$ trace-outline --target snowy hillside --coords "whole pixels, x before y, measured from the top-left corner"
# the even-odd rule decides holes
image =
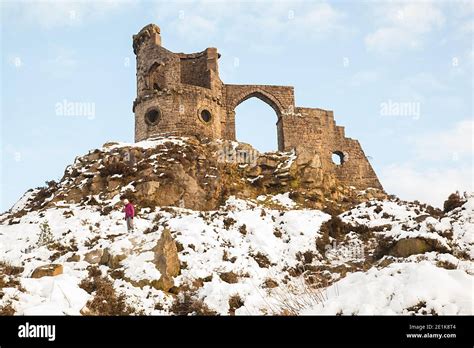
[[[286,194],[262,195],[253,200],[230,197],[218,210],[202,211],[173,207],[141,208],[138,214],[135,233],[128,234],[116,197],[96,205],[59,202],[53,207],[26,212],[20,216],[12,216],[28,200],[24,197],[11,211],[1,216],[0,249],[0,307],[5,314],[154,314],[216,314],[220,315],[271,314],[473,314],[474,196],[470,196],[463,205],[445,214],[434,213],[427,206],[395,200],[370,200],[338,215],[331,216],[319,210],[302,208]],[[36,268],[51,264],[58,274],[53,276],[31,277]],[[104,212],[103,206],[114,206],[112,210]],[[172,265],[176,253],[179,265]]]

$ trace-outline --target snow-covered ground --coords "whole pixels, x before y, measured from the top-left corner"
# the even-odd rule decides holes
[[[325,301],[314,305],[314,307],[303,310],[300,314],[323,314],[368,315],[421,314],[436,314],[440,315],[457,314],[470,314],[474,313],[473,302],[473,277],[462,270],[448,270],[438,267],[427,261],[416,263],[394,263],[382,269],[372,268],[366,272],[356,272],[333,284],[324,291],[326,297]]]
[[[178,295],[155,289],[149,284],[161,276],[153,261],[153,249],[166,227],[180,247],[178,254],[182,271],[174,280],[177,289],[193,288],[193,295],[218,314],[227,315],[231,309],[237,315],[261,314],[473,314],[473,296],[474,198],[440,219],[430,216],[419,218],[427,212],[415,205],[391,201],[364,203],[339,216],[345,223],[381,227],[370,240],[365,240],[355,232],[350,232],[341,240],[329,239],[329,243],[339,245],[322,254],[315,244],[324,237],[319,227],[332,217],[318,210],[298,209],[288,194],[248,200],[231,198],[217,211],[198,211],[169,207],[142,210],[136,220],[136,232],[127,233],[121,210],[115,210],[104,216],[97,206],[58,203],[56,208],[30,212],[10,224],[7,218],[0,226],[0,261],[25,268],[18,276],[21,286],[4,287],[1,291],[0,306],[11,303],[17,314],[52,314],[79,315],[80,311],[93,296],[79,286],[81,280],[88,277],[89,262],[84,259],[89,252],[108,250],[109,254],[123,256],[117,269],[124,275],[113,280],[115,290],[126,295],[127,303],[145,314],[172,314],[171,307]],[[414,237],[438,241],[445,251],[433,251],[402,258],[386,255],[382,259],[369,261],[378,237],[395,241]],[[51,263],[63,264],[63,274],[54,277],[30,278],[32,272],[36,267]],[[56,247],[39,246],[40,223],[48,222]],[[358,255],[343,253],[354,246],[365,246],[366,252]],[[104,275],[114,271],[108,264],[98,265]],[[238,308],[231,308],[230,299],[239,296],[241,304]],[[307,275],[316,276],[319,281],[308,284]],[[79,261],[70,258],[79,255]],[[14,208],[21,209],[21,202]]]

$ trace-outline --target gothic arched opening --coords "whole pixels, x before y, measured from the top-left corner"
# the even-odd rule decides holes
[[[252,96],[239,104],[235,109],[235,131],[237,141],[248,143],[260,152],[278,151],[278,139],[279,137],[277,128],[278,116],[275,110],[266,102],[255,96]]]

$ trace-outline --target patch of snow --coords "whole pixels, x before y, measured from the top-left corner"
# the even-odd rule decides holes
[[[13,206],[10,210],[11,213],[14,213],[23,209],[30,199],[33,198],[36,193],[38,193],[39,189],[34,189],[27,191]]]
[[[54,277],[43,277],[38,279],[28,278],[22,278],[21,283],[27,292],[19,295],[21,304],[17,310],[17,314],[24,315],[80,315],[79,311],[83,308],[91,296],[78,286],[76,278],[66,274],[62,274]]]
[[[321,314],[372,315],[376,314],[380,315],[408,314],[408,308],[425,302],[425,309],[429,314],[431,310],[440,315],[470,315],[474,314],[473,305],[473,277],[460,270],[448,270],[437,267],[426,261],[418,263],[394,263],[383,269],[372,268],[366,272],[356,272],[349,275],[333,284],[324,291],[327,299],[311,308],[304,309],[301,314],[308,315]]]
[[[184,137],[164,136],[162,137],[158,137],[154,139],[146,140],[134,143],[118,142],[114,144],[101,149],[103,151],[125,147],[139,147],[143,149],[147,149],[154,148],[160,145],[165,145],[163,144],[169,143],[174,144],[180,146],[185,146],[188,138]]]
[[[153,262],[154,254],[151,250],[137,255],[129,255],[122,263],[125,270],[125,276],[130,279],[135,281],[139,281],[143,279],[150,280],[157,280],[161,278],[161,274],[155,266]]]
[[[283,206],[287,208],[292,208],[296,206],[296,203],[290,198],[289,197],[289,193],[287,192],[288,193],[274,195],[271,199],[274,202]]]

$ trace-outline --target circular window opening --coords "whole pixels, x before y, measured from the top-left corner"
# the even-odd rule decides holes
[[[209,111],[205,109],[201,111],[200,116],[201,120],[205,122],[205,123],[209,123],[211,120],[211,116],[212,118],[210,111]]]
[[[147,124],[151,125],[155,125],[159,122],[161,115],[160,111],[157,109],[152,109],[145,114],[145,120]]]
[[[343,153],[339,151],[336,151],[332,153],[332,160],[335,165],[339,166],[343,164],[344,162],[344,155]]]

